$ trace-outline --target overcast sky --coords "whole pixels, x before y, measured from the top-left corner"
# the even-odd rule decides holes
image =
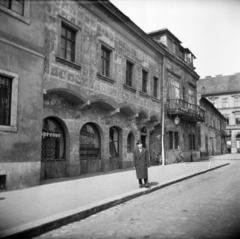
[[[182,43],[183,47],[189,48],[196,57],[194,64],[197,72],[202,79],[206,76],[225,75],[229,75],[240,72],[240,0],[110,0],[115,6],[127,16],[146,33],[163,28],[168,28]]]

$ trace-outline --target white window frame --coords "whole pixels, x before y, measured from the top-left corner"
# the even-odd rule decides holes
[[[24,2],[24,6],[23,15],[21,15],[17,13],[12,10],[5,7],[1,5],[0,6],[0,11],[2,11],[10,15],[19,20],[28,24],[30,24],[30,17],[29,19],[30,13],[30,0],[25,0]]]
[[[10,121],[10,125],[0,125],[0,131],[17,132],[17,114],[18,96],[18,88],[19,78],[18,74],[17,74],[3,70],[0,69],[0,74],[7,77],[12,79],[12,83],[11,98],[11,112]]]

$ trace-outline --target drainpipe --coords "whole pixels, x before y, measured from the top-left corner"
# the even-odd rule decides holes
[[[164,79],[165,63],[165,56],[163,56],[162,71],[162,138],[161,142],[162,154],[162,165],[165,165],[165,153],[164,142],[165,132],[164,127],[165,123],[164,118],[165,113],[164,110]]]

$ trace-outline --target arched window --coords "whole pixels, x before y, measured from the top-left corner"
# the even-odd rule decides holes
[[[81,160],[92,159],[99,159],[100,157],[100,137],[97,127],[90,123],[86,123],[82,128],[80,132],[80,158]]]
[[[127,140],[127,152],[133,152],[134,146],[134,137],[133,133],[129,133]]]
[[[64,132],[61,126],[55,119],[51,118],[47,118],[43,120],[42,140],[42,147],[41,156],[42,160],[60,160],[65,159],[66,141]]]
[[[109,133],[109,149],[111,157],[118,157],[119,155],[119,130],[115,127],[111,127]]]

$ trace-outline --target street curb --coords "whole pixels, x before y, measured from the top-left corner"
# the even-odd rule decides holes
[[[221,165],[205,170],[195,173],[179,178],[174,179],[169,182],[164,183],[160,185],[154,186],[150,188],[141,189],[137,189],[127,193],[123,194],[107,199],[81,207],[61,213],[45,218],[28,223],[12,228],[0,232],[0,238],[14,239],[13,238],[21,239],[31,238],[47,232],[65,225],[76,221],[84,219],[92,215],[109,208],[125,202],[137,197],[153,192],[160,189],[196,176],[228,165],[231,163],[226,163]]]

